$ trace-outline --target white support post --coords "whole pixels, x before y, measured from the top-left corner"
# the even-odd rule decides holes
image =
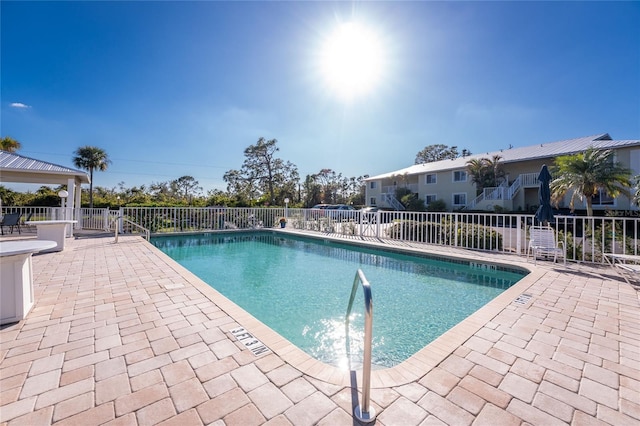
[[[111,228],[110,217],[109,213],[109,209],[108,208],[103,210],[103,228],[107,230],[110,230]]]
[[[75,198],[74,204],[75,218],[73,219],[77,220],[77,224],[75,226],[79,229],[83,229],[81,205],[81,193],[82,189],[80,183],[77,185],[74,184],[74,191],[71,193],[74,199]]]

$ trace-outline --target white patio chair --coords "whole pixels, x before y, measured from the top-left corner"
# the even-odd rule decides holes
[[[530,252],[533,256],[534,260],[534,264],[537,264],[537,255],[546,256],[553,256],[554,264],[557,260],[558,256],[562,257],[566,266],[566,254],[563,241],[557,242],[553,228],[546,226],[531,226],[529,229],[530,238],[527,250],[527,262]]]
[[[604,258],[615,271],[629,284],[633,281],[640,281],[640,255],[619,254],[613,253],[603,253]]]

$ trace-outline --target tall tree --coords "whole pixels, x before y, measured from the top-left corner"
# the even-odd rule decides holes
[[[300,177],[296,166],[288,161],[283,163],[283,166],[281,172],[275,175],[274,182],[276,186],[276,203],[283,206],[285,197],[291,200],[298,200],[299,197],[297,193]]]
[[[322,187],[318,181],[316,175],[307,175],[304,182],[303,186],[304,190],[304,206],[308,208],[313,206],[322,202]]]
[[[260,195],[265,196],[270,204],[276,204],[277,189],[281,189],[294,179],[296,184],[299,178],[296,166],[289,162],[285,163],[282,159],[275,157],[278,150],[276,139],[267,140],[260,138],[255,145],[251,145],[244,151],[245,159],[241,170],[230,170],[225,173],[223,178],[228,184],[230,189],[241,190],[249,196],[249,201],[253,202],[254,192],[256,188]]]
[[[171,182],[171,187],[176,189],[173,191],[180,197],[187,201],[190,204],[192,204],[192,200],[194,193],[196,195],[202,191],[202,187],[199,186],[199,182],[191,176],[183,176]]]
[[[172,195],[170,186],[170,182],[152,182],[149,186],[149,192],[155,202],[164,203],[168,203],[171,201]]]
[[[9,152],[13,153],[21,149],[21,143],[14,139],[8,136],[6,136],[1,138],[0,141],[0,149]]]
[[[255,186],[256,182],[251,175],[243,175],[242,171],[233,169],[228,171],[223,175],[223,179],[227,184],[227,192],[234,195],[237,201],[238,205],[244,205],[253,206],[253,200],[256,198],[257,190]]]
[[[243,170],[247,172],[251,176],[258,181],[264,192],[268,193],[270,204],[275,204],[274,177],[275,174],[279,173],[282,166],[282,160],[275,158],[275,154],[279,149],[276,145],[277,139],[266,140],[261,137],[255,145],[251,145],[244,150],[245,160],[243,164]]]
[[[108,167],[111,162],[108,157],[108,154],[101,148],[90,146],[84,146],[77,149],[74,154],[73,162],[76,167],[89,171],[90,177],[90,190],[89,207],[93,209],[93,170],[106,171]]]
[[[630,197],[631,196],[628,190],[631,186],[631,170],[625,167],[620,163],[614,161],[614,150],[601,150],[590,147],[586,151],[575,154],[556,157],[551,172],[555,178],[551,181],[550,187],[553,201],[557,204],[567,193],[571,193],[570,202],[570,209],[574,211],[574,203],[576,199],[586,202],[587,216],[593,216],[592,198],[604,190],[610,197],[616,197],[622,193]]]
[[[363,205],[367,204],[366,201],[366,184],[365,180],[370,176],[368,175],[364,175],[356,178],[354,183],[353,190],[353,194],[351,198],[352,204],[357,205]]]
[[[415,164],[420,164],[444,160],[447,159],[454,159],[460,156],[459,154],[457,146],[449,147],[443,144],[427,145],[425,148],[417,153],[415,160]],[[472,154],[467,149],[463,149],[463,154],[468,155]]]
[[[328,203],[338,203],[338,193],[340,186],[340,182],[342,179],[342,175],[330,169],[322,169],[318,174],[314,175],[317,182],[320,184],[321,188],[323,202]]]

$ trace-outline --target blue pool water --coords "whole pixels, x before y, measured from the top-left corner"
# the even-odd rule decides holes
[[[372,362],[378,366],[391,367],[406,359],[487,303],[523,277],[525,273],[510,269],[487,270],[480,265],[470,266],[468,261],[457,263],[312,239],[284,236],[271,232],[216,234],[159,237],[151,240],[153,244],[218,291],[310,355],[326,363],[338,366],[347,366],[345,339],[345,315],[350,292],[357,269],[362,269],[372,287],[374,312]],[[363,290],[359,289],[355,300],[349,333],[352,365],[361,362],[363,328]]]

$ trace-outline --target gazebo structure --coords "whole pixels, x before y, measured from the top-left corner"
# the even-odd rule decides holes
[[[89,175],[86,172],[58,165],[12,153],[0,150],[0,185],[8,182],[17,183],[67,185],[68,196],[65,207],[72,209],[81,206],[81,185],[90,183]]]

